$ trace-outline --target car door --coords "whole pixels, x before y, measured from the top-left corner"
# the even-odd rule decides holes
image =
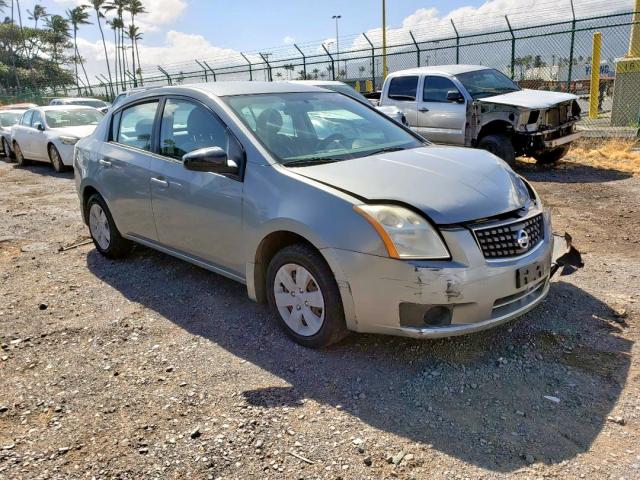
[[[39,130],[36,125],[40,124],[44,128],[45,124],[44,117],[40,110],[34,110],[31,122],[31,127],[29,145],[31,150],[29,159],[47,161],[49,160],[47,149],[47,136],[44,130]]]
[[[422,91],[418,104],[418,125],[417,132],[432,142],[456,145],[464,145],[465,141],[466,111],[467,107],[465,98],[451,79],[446,77],[434,75],[426,75],[424,79]],[[450,96],[457,96],[457,100],[452,100]]]
[[[243,279],[245,268],[242,252],[242,206],[243,184],[240,178],[207,172],[190,171],[183,166],[182,157],[187,153],[203,148],[216,146],[222,148],[239,166],[244,162],[242,147],[215,113],[205,105],[187,97],[171,97],[166,99],[160,124],[158,153],[160,157],[153,162],[155,174],[151,179],[151,190],[152,204],[159,240],[162,245],[174,251]]]
[[[384,105],[392,105],[397,107],[402,110],[405,115],[408,125],[415,130],[418,126],[417,98],[418,86],[420,78],[418,75],[402,75],[393,77],[390,79],[388,88],[386,94]]]
[[[143,99],[135,104],[125,106],[120,110],[116,111],[112,117],[107,141],[102,144],[98,153],[96,169],[96,182],[100,192],[107,202],[119,231],[129,237],[134,237],[144,242],[156,242],[157,238],[150,197],[151,160],[154,156],[152,150],[154,127],[159,102],[159,98]]]
[[[25,158],[30,158],[30,143],[31,121],[33,114],[34,110],[29,110],[24,113],[20,122],[15,128],[13,132],[12,138],[19,146]]]

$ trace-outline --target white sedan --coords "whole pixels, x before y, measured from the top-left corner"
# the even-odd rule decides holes
[[[23,165],[30,160],[49,162],[58,173],[72,166],[74,146],[80,139],[90,135],[103,117],[103,114],[94,108],[83,106],[60,105],[62,106],[47,106],[35,108],[26,111],[19,122],[12,127],[11,133],[13,150],[18,164]]]

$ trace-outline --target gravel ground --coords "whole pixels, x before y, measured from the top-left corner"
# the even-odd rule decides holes
[[[353,335],[337,346],[318,352],[296,346],[281,333],[265,307],[250,302],[242,285],[149,249],[139,248],[125,261],[104,260],[90,245],[58,251],[87,238],[87,230],[81,222],[71,174],[56,175],[45,165],[22,168],[0,160],[0,479],[64,478],[376,479],[385,478],[600,478],[640,478],[640,371],[639,367],[640,261],[640,177],[579,166],[539,172],[529,165],[521,166],[553,210],[555,230],[571,232],[584,253],[586,267],[573,275],[555,278],[547,302],[523,318],[494,330],[462,338],[420,341],[370,335]]]

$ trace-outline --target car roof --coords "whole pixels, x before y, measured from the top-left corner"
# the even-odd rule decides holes
[[[94,107],[83,105],[47,105],[49,106],[44,106],[33,108],[38,109],[45,111],[61,111],[78,110],[82,110],[91,109]]]
[[[58,98],[53,98],[52,101],[54,100],[59,101],[81,101],[85,100],[98,101],[102,101],[103,103],[103,100],[97,98],[87,97],[56,97]]]
[[[478,65],[455,65],[424,66],[395,72],[388,75],[391,77],[410,74],[414,75],[431,74],[442,74],[452,76],[473,71],[484,70],[491,68],[486,66]]]
[[[29,109],[26,108],[22,109],[6,109],[0,110],[0,113],[14,113],[21,114],[28,110]]]
[[[137,95],[141,98],[146,95],[153,96],[167,94],[178,94],[190,90],[194,90],[220,97],[226,96],[241,95],[263,94],[268,93],[292,93],[315,92],[326,92],[326,90],[314,86],[282,82],[246,81],[221,81],[223,82],[203,83],[198,83],[179,86],[168,86],[148,90]]]
[[[311,79],[309,80],[290,80],[287,82],[292,83],[306,85],[313,85],[317,86],[328,85],[335,85],[350,86],[344,82],[336,80],[317,80]]]

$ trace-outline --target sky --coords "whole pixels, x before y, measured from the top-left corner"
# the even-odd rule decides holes
[[[336,36],[334,15],[341,15],[339,22],[340,49],[356,46],[365,39],[356,35],[364,31],[379,38],[381,21],[381,0],[320,0],[246,0],[242,1],[216,0],[142,0],[149,13],[135,20],[140,26],[144,37],[140,45],[140,54],[145,71],[158,64],[164,65],[204,58],[208,59],[238,56],[238,52],[255,52],[290,47],[293,42],[303,45],[313,42],[333,42]],[[428,2],[416,0],[387,0],[387,21],[390,39],[404,39],[410,27],[424,36],[451,35],[450,18],[454,19],[462,30],[472,25],[488,28],[494,23],[502,25],[505,13],[509,13],[515,22],[537,22],[565,20],[570,18],[570,0],[432,0]],[[91,75],[105,72],[103,48],[96,25],[81,26],[78,43],[81,53],[87,60],[87,68]],[[607,12],[624,6],[630,11],[634,0],[574,0],[579,16]],[[26,10],[32,10],[34,4],[39,3],[47,8],[49,14],[63,14],[66,9],[88,2],[84,0],[20,0],[24,24],[30,23]],[[109,55],[113,56],[114,49],[112,31],[106,28]]]

